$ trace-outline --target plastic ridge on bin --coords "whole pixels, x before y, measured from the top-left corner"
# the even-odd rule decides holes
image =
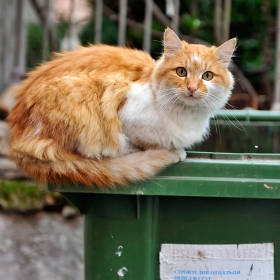
[[[54,191],[73,193],[93,193],[114,194],[160,196],[183,196],[206,197],[255,198],[261,198],[280,199],[280,154],[237,154],[217,153],[195,152],[187,152],[188,155],[185,161],[175,164],[167,168],[159,175],[146,181],[142,182],[133,183],[126,187],[119,186],[113,189],[106,187],[102,189],[72,184],[57,186],[49,184],[47,189]]]
[[[233,120],[255,121],[279,121],[280,123],[280,112],[276,111],[258,110],[251,110],[245,109],[243,110],[222,110],[218,111],[215,115],[215,118],[222,120],[226,119]]]

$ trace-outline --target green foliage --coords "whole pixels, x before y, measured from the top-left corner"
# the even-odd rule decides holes
[[[192,17],[189,13],[184,13],[182,16],[182,25],[187,29],[190,31],[194,29],[197,30],[201,27],[203,23],[200,19],[195,16],[196,17]]]
[[[13,180],[0,180],[0,206],[7,210],[26,211],[42,209],[44,205],[44,198],[46,191],[45,186],[36,184],[32,182],[27,181]]]
[[[118,32],[116,24],[107,17],[103,17],[102,28],[103,34],[102,32],[102,37],[101,41],[106,44],[115,45],[117,44],[118,36]],[[85,27],[81,32],[79,36],[82,45],[86,45],[94,43],[94,35],[95,19],[92,17],[91,19]]]
[[[34,23],[30,23],[27,27],[27,67],[29,68],[33,68],[39,64],[42,60],[43,37],[43,28],[39,25]]]
[[[27,59],[27,67],[32,69],[33,68],[39,65],[42,61],[43,39],[43,35],[44,31],[42,26],[39,24],[34,23],[30,23],[27,27],[27,51],[26,55]],[[55,26],[54,31],[55,37],[58,45],[58,49],[60,49],[61,39],[65,36],[68,29],[69,23],[65,18],[61,17],[57,25]]]
[[[69,26],[69,22],[66,18],[61,15],[59,18],[59,21],[55,27],[56,38],[59,48],[57,49],[60,49],[61,42],[64,37],[67,33]]]

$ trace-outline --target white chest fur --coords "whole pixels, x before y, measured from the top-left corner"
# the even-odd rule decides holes
[[[180,106],[176,103],[174,98],[158,96],[156,92],[156,98],[153,94],[149,84],[140,85],[135,82],[127,94],[127,101],[119,113],[119,117],[123,125],[123,133],[128,137],[130,141],[135,142],[140,141],[149,144],[155,144],[167,149],[177,149],[188,148],[197,142],[200,142],[208,132],[209,122],[209,116],[206,108],[198,107],[193,108],[184,106]]]

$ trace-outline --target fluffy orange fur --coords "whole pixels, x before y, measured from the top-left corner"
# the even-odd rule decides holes
[[[129,181],[145,179],[155,174],[164,167],[179,160],[181,153],[174,153],[159,143],[136,137],[134,142],[133,137],[128,139],[123,133],[124,125],[120,120],[119,113],[127,101],[127,94],[131,89],[133,82],[142,85],[151,83],[150,89],[155,99],[157,88],[170,87],[185,88],[190,84],[201,89],[198,94],[201,99],[206,92],[205,85],[201,82],[197,82],[194,77],[189,77],[183,81],[177,77],[174,70],[182,64],[182,59],[191,69],[201,68],[196,63],[208,63],[212,60],[211,71],[216,73],[216,83],[225,83],[229,91],[232,86],[221,72],[227,68],[217,61],[216,47],[211,49],[201,46],[188,44],[183,41],[183,47],[177,52],[175,57],[168,55],[168,44],[165,45],[165,52],[164,61],[158,65],[146,52],[127,48],[99,45],[87,47],[81,47],[76,50],[55,55],[52,61],[45,63],[30,73],[22,85],[17,96],[17,101],[8,118],[11,129],[10,156],[16,163],[18,167],[24,169],[29,177],[42,181],[49,181],[56,184],[67,182],[82,183],[88,185],[97,185],[101,187],[105,185],[125,184]],[[191,61],[194,51],[199,56],[201,61]],[[138,147],[150,150],[141,152]],[[152,86],[152,80],[156,86]]]

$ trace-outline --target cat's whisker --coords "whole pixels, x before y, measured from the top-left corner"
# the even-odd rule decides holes
[[[207,102],[203,99],[202,99],[206,105],[207,111],[209,106],[210,116],[213,115],[214,124],[215,124],[216,133],[218,132],[219,136],[220,144],[221,142],[221,136],[219,124],[217,119],[215,115],[214,114],[215,110],[215,106],[214,109],[211,101],[210,100],[208,105]],[[211,110],[210,105],[212,108],[212,113]]]
[[[165,94],[160,96],[156,98],[156,100],[161,102],[161,99],[165,99],[164,98],[173,96],[173,94],[167,93]]]
[[[235,116],[231,114],[230,111],[231,110],[229,110],[225,108],[223,109],[230,113],[231,117],[232,116],[237,123],[243,128],[241,130],[240,128],[238,129],[246,133],[247,135],[247,131],[246,130],[241,123]],[[228,119],[232,125],[236,127],[237,129],[238,127],[231,122],[229,118]]]
[[[236,119],[236,120],[241,127],[241,128],[236,125],[230,120],[228,116],[226,116],[221,112],[222,110],[220,112],[220,113],[225,121],[226,121],[230,129],[231,130],[232,130],[231,125],[235,127],[237,129],[246,133],[247,133],[245,129],[241,123]]]
[[[171,105],[168,111],[169,113],[172,107],[180,97],[179,94],[176,99],[175,97],[175,99]]]
[[[219,106],[219,104],[222,105],[219,100],[216,100],[218,99],[212,96],[210,96],[209,95],[208,100],[212,105],[213,107],[214,105],[214,110],[212,111],[217,112],[215,111],[219,110],[220,106],[215,107],[215,106],[217,102]],[[226,117],[221,113],[224,120],[228,123],[228,119],[226,119]],[[215,114],[212,115],[215,116]]]
[[[157,100],[158,102],[155,107],[155,111],[153,112],[154,118],[157,118],[160,113],[164,110],[166,106],[171,102],[177,97],[173,94],[172,94],[170,90],[164,90],[166,91],[161,91],[161,93],[159,97],[157,97]],[[152,121],[151,119],[148,123],[147,121],[145,125],[144,124],[144,129],[148,128]],[[167,93],[162,95],[163,92],[167,92]],[[164,100],[159,100],[162,99]]]
[[[212,112],[210,107],[204,99],[202,99],[202,100],[205,105],[206,110],[208,111],[210,117],[212,114]]]
[[[224,104],[226,105],[224,106],[228,105],[229,106],[234,110],[236,110],[240,108],[235,106],[234,106],[228,103],[228,102]]]
[[[220,145],[222,142],[221,137],[222,139],[221,134],[221,130],[219,125],[219,121],[216,115],[215,114],[214,112],[213,114],[213,118],[214,122],[216,122],[218,127],[219,139]],[[216,113],[216,110],[215,111]]]
[[[239,130],[244,132],[247,133],[246,130],[241,123],[237,120],[235,116],[232,115],[228,109],[224,108],[224,110],[225,110],[230,113],[230,114],[241,127],[241,128],[235,125],[229,118],[222,114],[222,111],[220,111],[221,114],[225,120],[228,119],[226,120]],[[215,96],[209,96],[209,101],[211,98],[216,102],[222,104],[220,105],[225,104]]]
[[[157,98],[160,98],[167,95],[172,95],[176,94],[176,91],[173,89],[161,89],[160,91],[155,94],[157,94]]]
[[[230,110],[228,110],[228,109],[224,107],[224,111],[225,110],[231,114],[231,115],[239,124],[243,129],[244,132],[247,133],[246,130],[241,123],[237,120],[235,116],[230,113]],[[233,110],[237,111],[237,108],[239,107],[232,106],[232,105],[228,103],[224,104],[230,106]]]
[[[213,99],[209,96],[207,100],[210,104],[211,102],[211,104],[213,108],[213,113],[212,111],[213,114],[218,110],[220,106],[219,107],[220,103],[219,103],[214,99]]]
[[[169,96],[165,99],[159,103],[157,104],[156,108],[157,108],[159,112],[167,105],[175,98],[177,97],[173,95],[171,96]]]
[[[175,103],[177,98],[175,97],[171,99],[167,102],[165,102],[165,104],[157,110],[158,114],[161,114],[166,109],[168,105],[172,102],[172,103],[169,108],[168,111],[169,113],[172,106],[174,102]]]

